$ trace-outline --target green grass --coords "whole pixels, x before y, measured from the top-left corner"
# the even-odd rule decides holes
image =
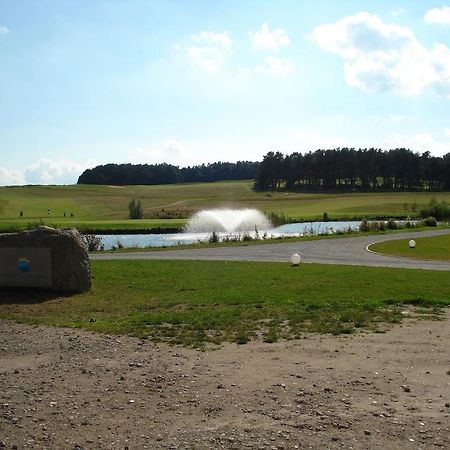
[[[305,332],[334,333],[350,333],[359,328],[376,329],[380,324],[400,322],[402,305],[412,304],[435,313],[442,307],[450,305],[450,279],[447,272],[402,269],[357,267],[307,264],[296,267],[281,263],[197,261],[93,261],[94,284],[91,292],[67,297],[59,297],[40,292],[24,292],[2,289],[0,300],[0,318],[28,323],[76,327],[103,332],[125,334],[186,345],[201,346],[208,342],[232,341],[242,343],[260,336],[264,341],[272,342],[278,339],[299,337]]]
[[[160,228],[171,228],[178,229],[182,227],[186,224],[187,219],[157,219],[121,220],[88,220],[64,219],[44,219],[33,220],[19,220],[2,219],[0,223],[0,232],[10,232],[33,228],[37,226],[44,225],[50,226],[56,228],[76,228],[82,232],[107,230],[113,231],[134,230],[142,230]]]
[[[284,213],[296,220],[313,220],[321,217],[325,211],[333,218],[341,218],[389,216],[415,216],[420,208],[428,203],[432,197],[442,200],[450,201],[450,192],[434,194],[430,193],[385,193],[319,194],[291,193],[278,192],[274,193],[256,192],[252,190],[253,181],[235,181],[231,182],[201,183],[149,186],[129,186],[117,187],[89,185],[0,187],[0,231],[26,228],[28,224],[41,220],[47,224],[65,227],[70,226],[95,229],[112,229],[162,227],[178,227],[185,223],[187,218],[195,211],[205,208],[232,207],[254,207],[266,212]],[[128,220],[128,203],[133,197],[141,200],[147,220],[137,221]],[[410,210],[416,201],[416,211]],[[20,210],[24,213],[23,218],[19,217]]]
[[[157,219],[121,220],[70,220],[40,219],[31,221],[3,220],[0,223],[0,232],[9,232],[18,231],[26,229],[31,229],[41,225],[45,225],[57,228],[77,228],[80,232],[101,231],[106,231],[118,232],[138,230],[148,230],[158,228],[181,229],[186,223],[187,219]]]
[[[398,256],[402,256],[420,259],[439,260],[450,261],[450,235],[446,235],[440,236],[419,238],[415,239],[416,243],[416,248],[409,248],[409,239],[394,240],[377,243],[370,246],[370,250],[380,253]]]

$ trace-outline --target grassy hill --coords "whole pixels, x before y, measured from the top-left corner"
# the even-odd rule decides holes
[[[420,208],[433,198],[450,201],[450,193],[374,193],[334,194],[277,193],[257,192],[252,191],[253,181],[240,181],[148,186],[100,186],[92,185],[0,187],[0,230],[26,228],[30,223],[41,222],[62,227],[71,226],[87,229],[104,229],[168,227],[181,227],[193,212],[205,208],[232,207],[255,207],[265,212],[283,213],[297,220],[312,220],[321,217],[325,211],[333,218],[340,218],[388,216],[415,216]],[[128,221],[128,203],[133,198],[139,199],[143,205],[146,219]],[[19,217],[22,210],[24,217]]]

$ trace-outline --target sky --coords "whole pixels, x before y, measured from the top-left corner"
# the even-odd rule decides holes
[[[219,161],[260,160],[269,151],[288,153],[339,147],[374,147],[386,149],[402,147],[439,156],[450,152],[450,2],[421,0],[121,0],[0,0],[0,185],[43,184],[73,184],[86,168],[108,163],[168,163],[183,166]]]

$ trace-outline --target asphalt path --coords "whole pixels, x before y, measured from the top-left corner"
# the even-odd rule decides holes
[[[289,262],[292,253],[300,253],[303,262],[313,263],[408,268],[428,269],[450,271],[450,262],[423,260],[389,256],[369,252],[366,247],[375,242],[405,238],[410,239],[439,235],[450,234],[450,229],[419,231],[405,232],[383,235],[376,235],[317,240],[311,241],[300,241],[233,247],[219,247],[211,248],[121,253],[98,253],[90,255],[92,260],[114,260],[118,259],[137,260],[155,259],[174,260],[216,260],[239,261],[258,261]]]

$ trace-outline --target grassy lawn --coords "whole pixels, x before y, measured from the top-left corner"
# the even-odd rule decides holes
[[[409,239],[405,239],[388,241],[370,245],[370,250],[381,253],[398,256],[403,256],[420,259],[441,260],[450,261],[450,235],[445,235],[443,236],[439,236],[420,238],[415,239],[416,243],[416,248],[409,248]]]
[[[450,192],[434,194],[430,193],[320,194],[288,193],[280,192],[274,193],[256,192],[252,191],[253,181],[234,181],[230,182],[201,183],[149,186],[123,186],[119,187],[86,185],[60,186],[30,186],[0,187],[0,230],[24,228],[30,223],[42,220],[46,224],[65,227],[72,226],[81,228],[108,229],[163,227],[180,227],[193,212],[205,208],[232,207],[253,207],[266,212],[284,213],[296,220],[313,220],[321,217],[325,211],[333,218],[342,218],[388,216],[415,216],[421,207],[428,203],[431,198],[450,201]],[[139,199],[143,206],[146,219],[141,221],[128,220],[128,203],[133,198]],[[22,210],[24,217],[18,217]]]
[[[80,220],[68,218],[39,218],[30,220],[4,219],[0,219],[0,232],[5,232],[19,231],[25,229],[34,228],[40,225],[45,225],[57,228],[76,228],[82,232],[94,230],[107,230],[120,232],[124,230],[142,230],[158,228],[172,228],[177,229],[183,227],[186,223],[187,219],[150,219],[128,220],[124,219],[120,220]]]
[[[401,321],[401,307],[406,304],[419,305],[436,314],[441,307],[450,305],[450,278],[446,272],[418,270],[340,266],[309,264],[293,267],[285,263],[232,262],[210,261],[97,261],[93,263],[94,285],[91,292],[63,298],[44,293],[28,293],[2,289],[0,300],[0,317],[28,323],[76,327],[97,331],[132,335],[187,345],[201,346],[206,342],[232,341],[242,343],[259,336],[269,342],[282,338],[296,338],[303,332],[350,333],[359,328],[376,329],[381,323]]]

